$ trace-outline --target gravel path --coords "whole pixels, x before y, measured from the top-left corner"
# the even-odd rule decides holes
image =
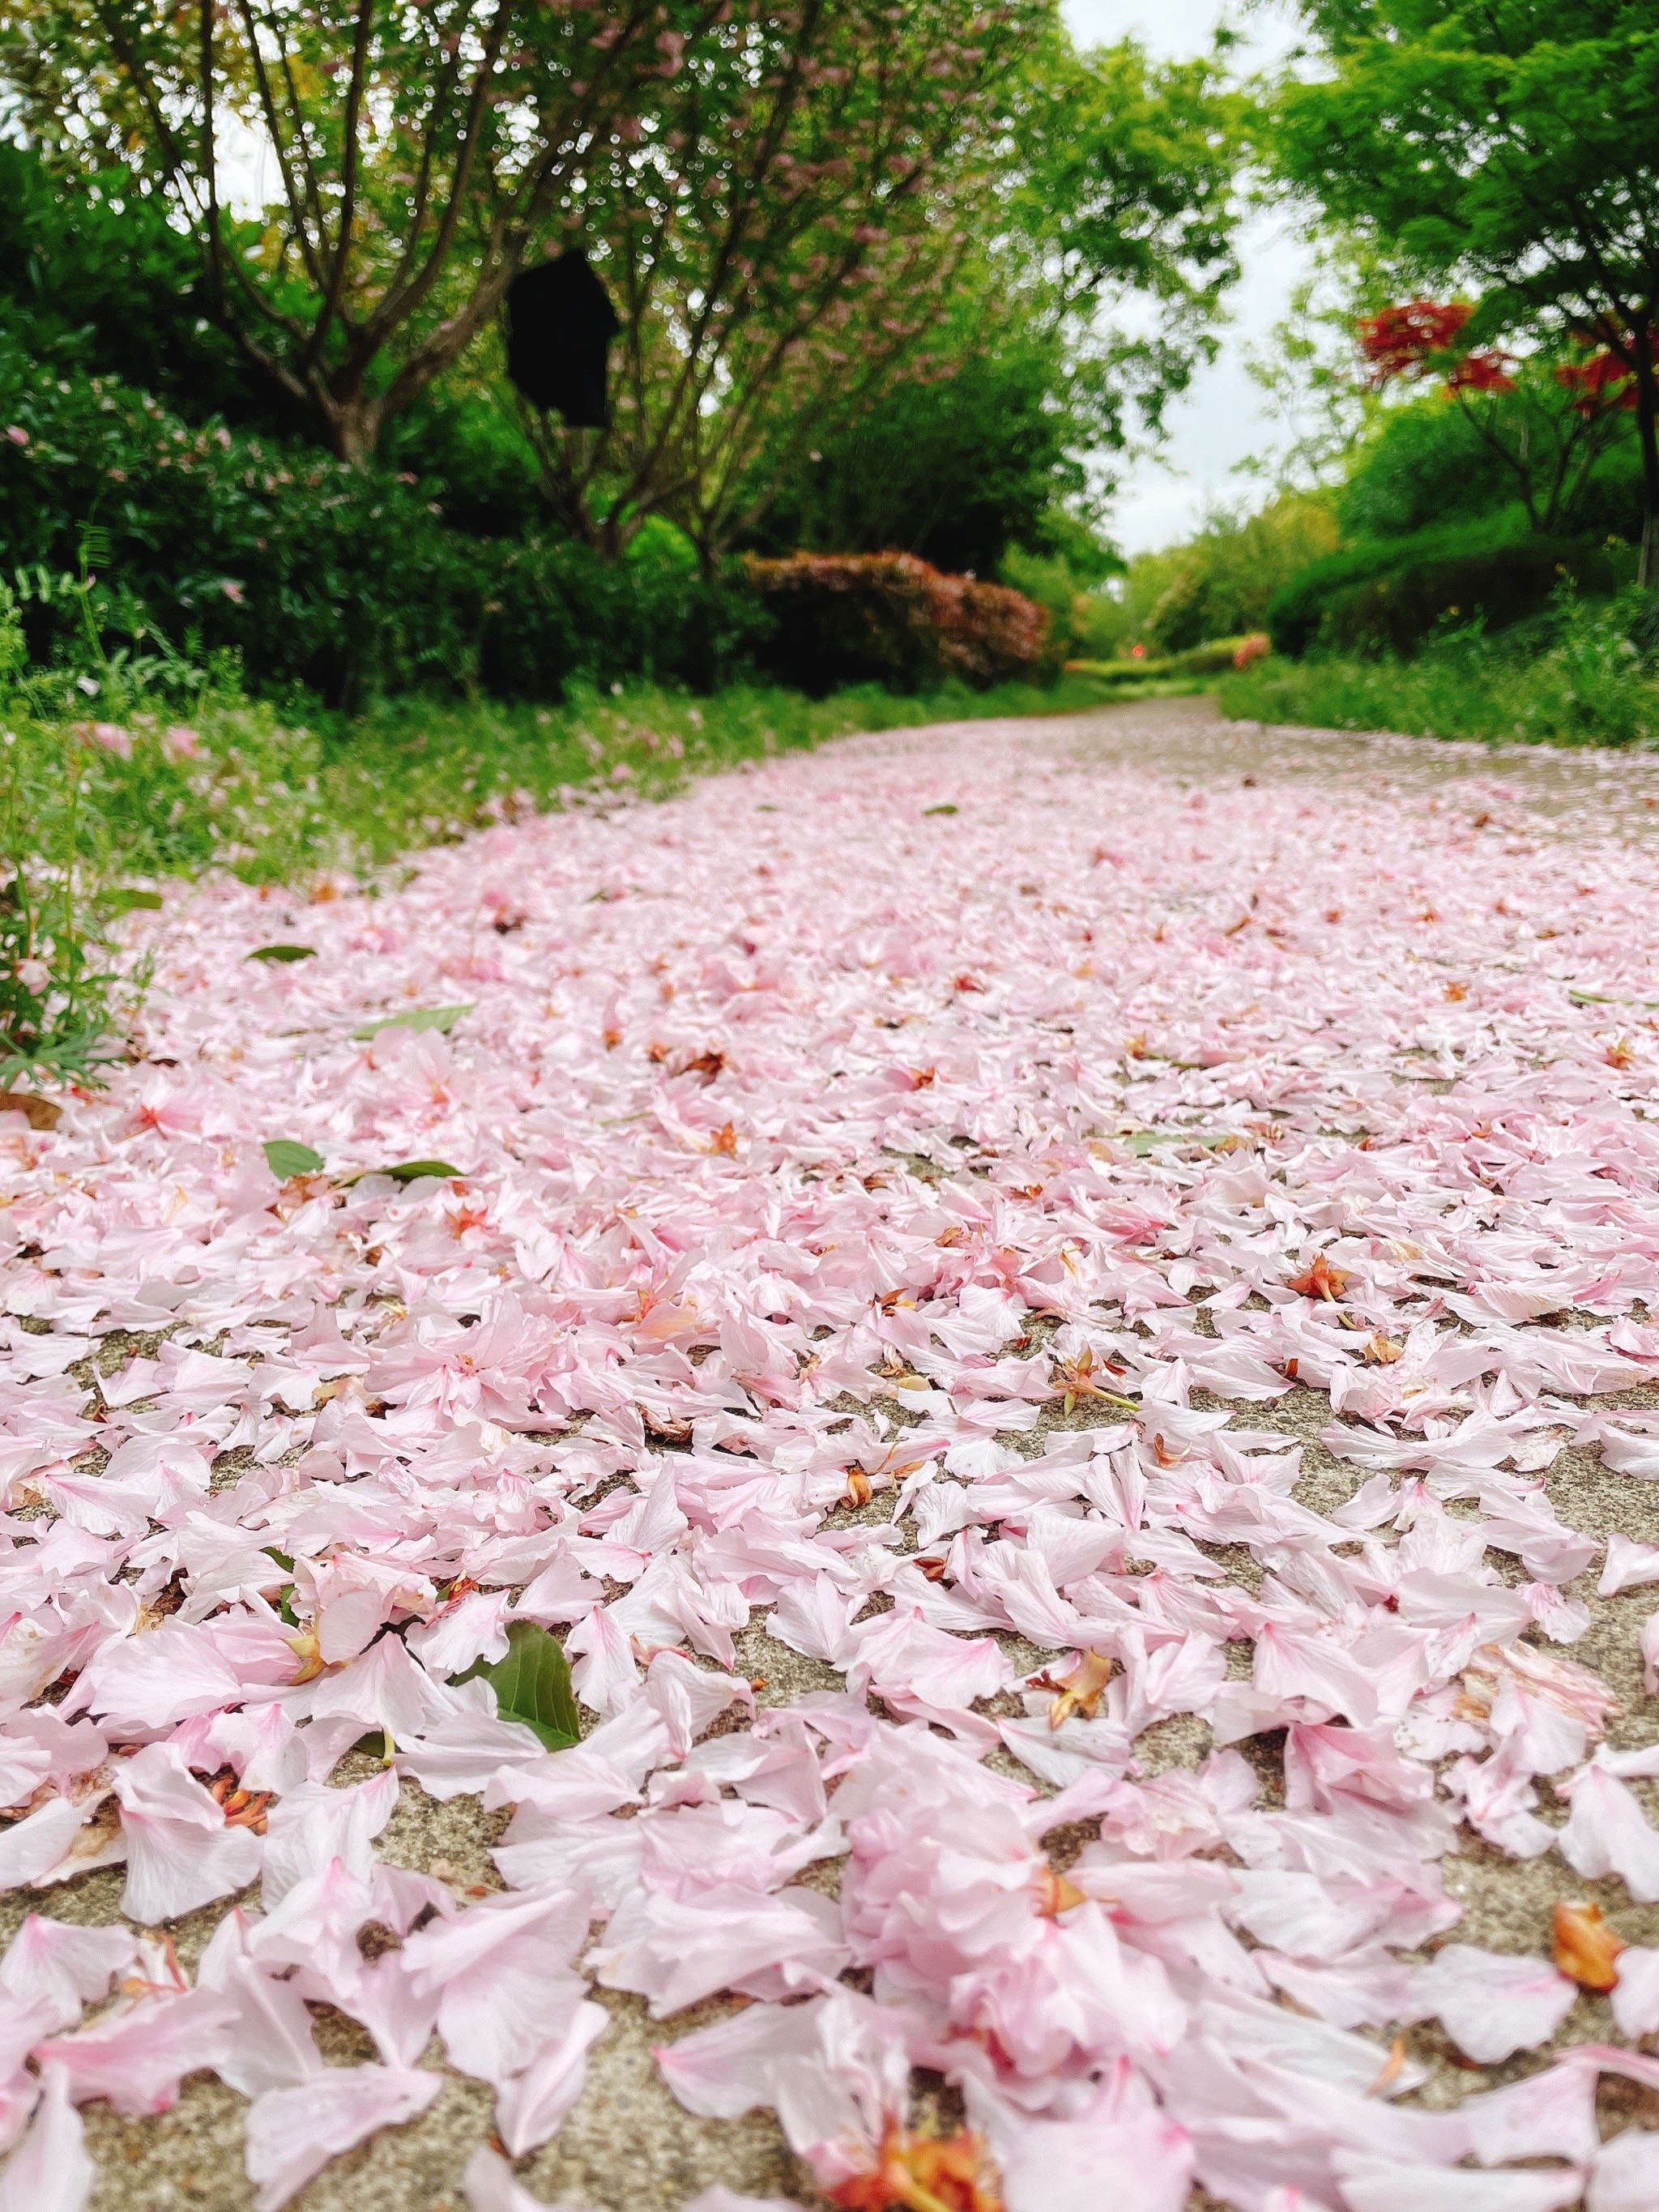
[[[1653,1638],[1659,1481],[1659,762],[1225,725],[1203,700],[863,738],[701,786],[659,809],[601,801],[424,856],[376,897],[205,888],[134,924],[157,963],[136,1064],[47,1133],[0,1116],[0,1474],[5,1477],[0,1916],[141,1933],[144,1948],[83,1956],[26,1935],[0,1971],[13,2080],[0,2086],[0,2142],[25,2137],[0,2207],[524,2212],[492,2140],[536,2201],[636,2212],[728,2198],[923,2205],[870,2192],[884,2124],[990,2141],[977,2198],[905,2153],[948,2212],[1081,2212],[1133,2173],[1133,2212],[1543,2212],[1659,2205],[1659,1887]],[[593,1751],[549,1754],[463,1676],[523,1618],[568,1638]],[[1595,1903],[1628,1947],[1611,1997],[1554,1972],[1553,1913]],[[326,1170],[277,1184],[261,1146],[310,1145]],[[416,1159],[460,1170],[398,1183],[374,1170]],[[250,963],[274,941],[317,957]]]

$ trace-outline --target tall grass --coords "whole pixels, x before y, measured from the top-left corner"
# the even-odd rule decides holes
[[[1565,592],[1541,617],[1492,637],[1474,625],[1439,632],[1411,659],[1310,655],[1299,662],[1273,657],[1221,680],[1216,691],[1223,713],[1234,719],[1500,743],[1621,746],[1659,743],[1659,672],[1653,653],[1654,600],[1646,592],[1626,592],[1609,600],[1585,601]]]

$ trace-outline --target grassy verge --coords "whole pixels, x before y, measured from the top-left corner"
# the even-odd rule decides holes
[[[550,807],[584,784],[665,796],[690,777],[860,731],[972,718],[1070,712],[1100,703],[1101,687],[1073,676],[1050,689],[1013,684],[981,693],[955,686],[914,698],[861,688],[817,701],[775,689],[734,687],[704,700],[651,689],[574,691],[559,708],[399,701],[356,721],[301,722],[227,688],[143,688],[109,667],[88,707],[109,719],[65,720],[24,682],[8,690],[0,663],[0,1088],[46,1077],[91,1078],[121,994],[106,950],[110,924],[125,908],[159,902],[155,883],[222,867],[255,884],[345,875],[366,878],[394,857],[513,814]]]
[[[396,701],[356,721],[287,722],[269,705],[219,693],[173,714],[130,712],[118,725],[12,721],[9,749],[31,790],[33,843],[44,854],[62,844],[73,763],[80,770],[78,851],[81,867],[100,881],[187,876],[219,866],[251,882],[285,880],[326,869],[360,872],[418,847],[453,839],[506,811],[550,807],[574,787],[602,782],[661,797],[693,776],[857,732],[966,719],[1075,711],[1099,703],[1098,687],[1071,677],[1051,689],[1012,684],[981,693],[954,687],[914,697],[858,688],[818,701],[775,689],[735,687],[705,699],[643,687],[607,694],[576,690],[559,708]]]
[[[1489,638],[1475,628],[1442,633],[1410,659],[1311,655],[1299,662],[1273,657],[1222,678],[1214,688],[1224,714],[1237,719],[1498,743],[1621,745],[1659,743],[1659,674],[1631,637],[1646,602],[1625,595],[1608,602],[1564,603],[1539,622]]]

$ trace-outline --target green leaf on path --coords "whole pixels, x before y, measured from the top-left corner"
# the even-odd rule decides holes
[[[436,1158],[406,1161],[361,1170],[356,1175],[343,1181],[342,1188],[349,1188],[373,1176],[384,1175],[401,1183],[409,1183],[422,1177],[435,1177],[447,1180],[463,1177],[464,1171],[447,1162]]]
[[[117,888],[106,894],[104,902],[112,912],[118,914],[137,910],[156,911],[162,908],[164,902],[160,892],[134,888]]]
[[[491,1666],[481,1660],[456,1680],[464,1681],[482,1675],[495,1690],[498,1711],[501,1718],[522,1722],[533,1730],[550,1751],[568,1747],[580,1741],[580,1725],[568,1661],[562,1645],[544,1626],[520,1620],[509,1626],[507,1655]]]
[[[1125,1135],[1119,1139],[1136,1157],[1146,1158],[1161,1146],[1176,1145],[1211,1147],[1239,1141],[1240,1134],[1237,1131],[1176,1127],[1156,1128],[1145,1129]]]
[[[321,1171],[325,1165],[323,1157],[312,1148],[294,1139],[267,1140],[263,1146],[270,1171],[281,1180]]]
[[[254,949],[246,955],[247,958],[270,963],[290,963],[317,957],[314,947],[300,944],[277,943]]]
[[[475,1001],[462,1004],[431,1008],[418,1008],[372,1019],[353,1030],[351,1036],[355,1041],[368,1041],[386,1027],[399,1026],[422,1031],[435,1030],[447,1035],[465,1014],[472,1011]]]
[[[924,816],[954,816],[960,811],[955,803],[945,803],[928,807],[923,810]]]

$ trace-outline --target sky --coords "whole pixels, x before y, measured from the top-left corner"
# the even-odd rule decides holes
[[[1228,297],[1231,313],[1216,363],[1197,373],[1187,394],[1168,410],[1166,441],[1160,456],[1140,459],[1127,470],[1109,522],[1111,536],[1128,553],[1166,545],[1187,535],[1211,507],[1252,496],[1253,480],[1234,473],[1237,463],[1271,448],[1274,434],[1260,392],[1244,368],[1246,350],[1262,341],[1289,309],[1292,290],[1309,269],[1309,250],[1282,216],[1253,217],[1238,237],[1243,279]],[[1134,34],[1154,55],[1183,59],[1207,50],[1223,8],[1211,0],[1063,0],[1065,15],[1079,44],[1088,46]],[[1245,41],[1233,52],[1243,70],[1273,61],[1291,42],[1293,20],[1284,8],[1242,15],[1236,7],[1224,10]]]

